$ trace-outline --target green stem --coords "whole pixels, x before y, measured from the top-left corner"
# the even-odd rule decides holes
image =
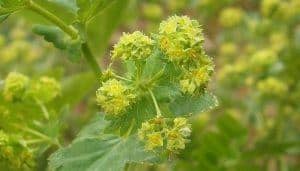
[[[156,109],[157,115],[157,117],[161,117],[162,115],[159,107],[156,99],[152,91],[150,89],[148,90],[150,94]]]
[[[78,37],[78,33],[73,27],[68,25],[62,20],[55,15],[44,8],[37,4],[31,0],[28,0],[27,3],[27,7],[31,10],[39,14],[47,19],[56,25],[60,28],[66,33],[73,39],[76,39]]]
[[[36,102],[41,109],[44,116],[46,120],[49,120],[49,116],[50,116],[48,111],[46,107],[40,100],[36,99],[35,100]]]
[[[118,75],[117,74],[113,74],[113,77],[126,81],[131,82],[133,81],[129,79]]]
[[[101,68],[100,68],[98,64],[89,47],[87,43],[83,43],[81,47],[83,54],[83,55],[87,61],[89,65],[90,65],[94,72],[97,76],[101,76],[102,74]]]
[[[61,147],[61,146],[57,139],[53,139],[50,137],[40,132],[30,128],[26,127],[22,127],[18,125],[14,125],[18,128],[26,132],[31,133],[31,134],[36,136],[50,143],[59,146],[57,147]]]
[[[47,140],[44,139],[34,139],[30,140],[27,140],[25,141],[26,145],[32,145],[44,142]]]
[[[152,84],[159,79],[160,79],[164,72],[164,68],[157,73],[148,81],[147,85],[151,85]]]

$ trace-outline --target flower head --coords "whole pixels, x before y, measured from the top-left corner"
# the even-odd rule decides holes
[[[258,82],[257,85],[258,90],[263,94],[266,95],[278,95],[278,96],[282,95],[286,93],[288,89],[287,85],[283,82],[282,81],[272,77],[270,77],[266,79]]]
[[[123,60],[137,60],[144,59],[148,57],[149,57],[152,52],[154,43],[150,38],[139,31],[136,31],[131,34],[126,34],[125,32],[119,41],[114,47],[113,51],[112,52],[112,59],[119,58]]]
[[[181,118],[183,117],[176,118],[170,122],[169,123],[169,119],[158,117],[160,118],[155,118],[150,120],[143,123],[141,128],[138,131],[138,135],[139,139],[145,142],[145,146],[146,150],[157,150],[161,147],[162,147],[170,152],[175,153],[176,153],[180,150],[185,148],[185,143],[189,142],[188,137],[190,136],[191,132],[191,126],[188,122],[186,118]]]
[[[227,8],[222,11],[219,19],[220,24],[224,27],[233,27],[239,25],[242,20],[243,15],[243,11],[241,9],[237,8],[234,8],[230,7],[232,8]]]
[[[256,68],[265,67],[267,67],[275,63],[278,59],[278,57],[276,53],[271,49],[262,49],[264,50],[260,50],[253,54],[250,60],[251,65]]]
[[[111,79],[105,82],[104,82],[102,86],[97,90],[96,95],[97,99],[97,103],[103,108],[106,113],[106,114],[116,116],[122,114],[130,104],[132,104],[135,97],[135,96],[127,86],[122,83],[122,82],[115,79]]]
[[[186,16],[173,16],[164,21],[161,23],[159,29],[158,42],[159,46],[163,53],[165,53],[167,57],[170,61],[179,62],[185,62],[193,59],[197,60],[202,56],[203,52],[203,44],[204,38],[202,32],[201,26],[196,20],[192,20]]]
[[[37,81],[33,83],[30,89],[30,94],[35,98],[43,102],[48,102],[52,100],[56,97],[61,93],[61,87],[59,83],[53,78],[48,77],[44,76],[45,77],[42,77]]]
[[[28,77],[16,72],[10,72],[5,80],[4,90],[3,92],[5,99],[9,101],[16,100],[21,100],[24,96],[29,83],[29,81]]]

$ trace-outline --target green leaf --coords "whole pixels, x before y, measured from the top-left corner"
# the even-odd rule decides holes
[[[75,12],[77,8],[76,4],[76,0],[51,0],[51,2],[58,4],[62,6],[66,7],[72,11]]]
[[[11,11],[9,12],[14,12],[24,7],[26,6],[24,5],[26,5],[24,0],[0,0],[0,6],[1,11],[4,9]]]
[[[9,17],[10,14],[3,14],[5,15],[0,15],[0,24]]]
[[[68,56],[71,61],[77,61],[80,59],[81,55],[81,41],[79,40],[72,40],[63,32],[57,27],[55,26],[39,25],[35,25],[33,28],[33,32],[43,37],[44,37],[45,40],[51,43],[57,48],[63,50],[68,53]]]
[[[217,106],[218,104],[218,102],[215,96],[207,92],[204,93],[198,96],[182,95],[175,100],[169,105],[170,111],[176,115],[181,115],[198,114],[209,110]]]
[[[1,23],[8,18],[9,15],[25,7],[25,4],[23,0],[13,0],[15,1],[9,0],[0,0],[0,23]]]
[[[88,24],[87,29],[87,37],[89,41],[88,42],[89,46],[91,47],[94,54],[99,56],[103,54],[106,49],[108,45],[108,43],[112,35],[118,26],[122,19],[123,14],[128,4],[129,0],[118,0],[105,9],[99,14]]]
[[[156,114],[155,108],[151,99],[150,98],[142,97],[142,98],[138,100],[135,104],[131,106],[131,108],[127,110],[125,114],[124,113],[121,117],[115,118],[117,117],[108,117],[107,115],[106,119],[110,121],[109,125],[106,128],[106,132],[111,132],[122,135],[127,134],[132,134],[136,132],[138,128],[140,128],[142,123],[147,120],[154,118]]]
[[[178,87],[174,85],[168,84],[170,85],[160,85],[156,87],[155,87],[153,91],[157,100],[157,101],[162,102],[167,102],[171,101],[177,97],[181,95],[181,91],[180,91],[179,87]]]
[[[88,94],[89,90],[91,90],[94,84],[96,83],[97,79],[95,78],[95,74],[90,72],[85,72],[87,73],[82,73],[69,77],[65,80],[62,83],[62,97],[59,99],[57,101],[58,108],[60,108],[65,104],[69,104],[70,106],[71,107],[75,105],[79,102]]]
[[[47,41],[51,43],[57,48],[62,49],[66,49],[66,45],[67,46],[64,40],[65,34],[57,27],[53,26],[39,25],[35,25],[33,28],[33,32],[41,36]]]
[[[77,12],[79,21],[80,21],[83,23],[85,23],[89,21],[99,13],[101,12],[109,5],[113,2],[115,1],[113,0],[76,0],[76,3],[78,7],[79,8]]]
[[[136,136],[130,136],[125,138],[121,138],[117,136],[109,134],[103,134],[102,131],[104,127],[107,123],[102,116],[98,115],[97,118],[80,133],[78,138],[69,146],[65,148],[60,149],[56,152],[50,156],[50,168],[54,170],[69,171],[83,171],[81,170],[90,171],[98,170],[117,171],[122,171],[127,163],[136,162],[151,162],[155,161],[155,156],[151,153],[145,152],[142,144],[137,140]]]
[[[219,117],[218,116],[217,122],[217,126],[222,132],[225,135],[230,138],[236,138],[246,136],[247,132],[246,128],[237,120],[233,117],[228,114],[224,114]]]

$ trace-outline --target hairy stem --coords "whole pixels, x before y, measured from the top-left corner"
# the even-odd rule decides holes
[[[97,76],[101,76],[102,74],[101,68],[100,68],[98,64],[89,47],[87,43],[83,43],[81,46],[82,51],[83,55],[87,61],[89,65],[90,65],[94,72]]]
[[[76,39],[78,36],[78,32],[73,27],[68,25],[62,20],[55,15],[44,8],[37,4],[31,0],[28,0],[27,3],[27,7],[31,10],[39,14],[47,19],[57,26],[66,33],[73,39]]]
[[[150,90],[148,90],[150,94],[156,109],[157,115],[157,117],[161,117],[162,115],[159,107],[156,99],[152,91]]]

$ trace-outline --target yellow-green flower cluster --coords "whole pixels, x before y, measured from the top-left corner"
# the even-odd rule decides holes
[[[160,50],[164,53],[168,60],[175,63],[183,72],[179,82],[182,92],[192,94],[197,90],[200,90],[200,88],[205,88],[209,80],[213,70],[213,64],[211,58],[206,55],[204,51],[203,44],[204,39],[201,27],[199,23],[195,20],[191,20],[188,16],[173,16],[164,21],[160,24],[158,38],[158,43]]]
[[[105,82],[104,82],[102,86],[97,90],[96,94],[96,98],[97,102],[103,109],[107,115],[115,116],[119,116],[123,114],[123,113],[129,106],[129,105],[133,103],[135,98],[135,94],[133,94],[132,90],[122,82],[115,79],[111,79]]]
[[[11,72],[6,78],[4,87],[3,94],[6,100],[10,101],[19,100],[23,99],[27,88],[29,83],[29,79],[26,76],[16,72]]]
[[[219,20],[220,24],[224,27],[228,28],[236,26],[240,24],[242,20],[243,16],[243,11],[241,9],[232,7],[228,7],[230,8],[226,8],[221,12]]]
[[[180,80],[180,84],[182,92],[190,94],[193,94],[197,88],[206,86],[210,79],[210,74],[212,73],[213,69],[213,67],[209,66],[203,66],[205,67],[200,67],[187,72],[183,77],[183,78],[184,79]]]
[[[139,31],[136,31],[131,34],[126,34],[125,32],[119,41],[114,47],[114,48],[112,52],[112,58],[114,59],[119,58],[123,60],[138,60],[145,59],[151,55],[154,45],[154,44],[153,40]]]
[[[204,52],[203,47],[203,43],[204,39],[200,25],[196,20],[192,20],[186,16],[172,16],[165,21],[161,22],[159,29],[158,39],[158,43],[161,50],[167,57],[171,61],[180,63],[184,62],[193,61],[198,61],[202,57]]]
[[[0,162],[5,161],[4,165],[5,164],[6,164],[5,168],[8,168],[12,170],[28,170],[28,169],[33,167],[34,165],[34,161],[32,152],[27,147],[20,143],[20,140],[16,137],[11,136],[4,132],[5,131],[0,130]]]
[[[178,153],[180,149],[181,150],[185,148],[185,144],[189,141],[188,137],[190,136],[191,132],[191,125],[189,124],[188,123],[186,118],[181,118],[183,117],[175,118],[170,124],[167,118],[158,117],[150,120],[143,123],[141,128],[138,131],[138,135],[139,139],[145,142],[145,149],[150,151],[155,150],[162,150],[166,149],[168,151],[174,153]]]
[[[276,78],[272,77],[270,77],[266,79],[258,82],[257,84],[257,88],[259,91],[261,93],[265,95],[275,95],[279,96],[283,95],[287,92],[288,88],[286,84],[280,80]]]
[[[267,67],[275,63],[278,59],[278,57],[276,53],[271,49],[262,49],[253,54],[250,60],[250,63],[252,67],[256,68]]]
[[[52,100],[58,96],[61,92],[61,87],[59,83],[58,83],[56,79],[49,77],[44,76],[42,77],[31,85],[30,90],[29,90],[31,95],[35,98],[42,102],[46,103]]]
[[[162,7],[158,4],[152,3],[145,3],[143,6],[143,14],[146,18],[153,19],[153,20],[160,19],[163,15],[163,11]]]
[[[53,78],[44,76],[35,81],[31,81],[28,77],[22,74],[15,72],[10,72],[4,81],[4,86],[3,95],[4,97],[7,101],[24,100],[24,98],[30,97],[34,99],[36,99],[44,103],[46,103],[52,100],[58,96],[61,92],[61,87],[59,83]]]
[[[237,54],[238,50],[238,48],[236,44],[231,42],[225,42],[227,43],[223,43],[220,48],[220,55],[223,56],[227,57],[228,56],[233,56]]]
[[[265,16],[269,16],[279,7],[280,1],[281,0],[262,0],[261,3],[261,13]]]

